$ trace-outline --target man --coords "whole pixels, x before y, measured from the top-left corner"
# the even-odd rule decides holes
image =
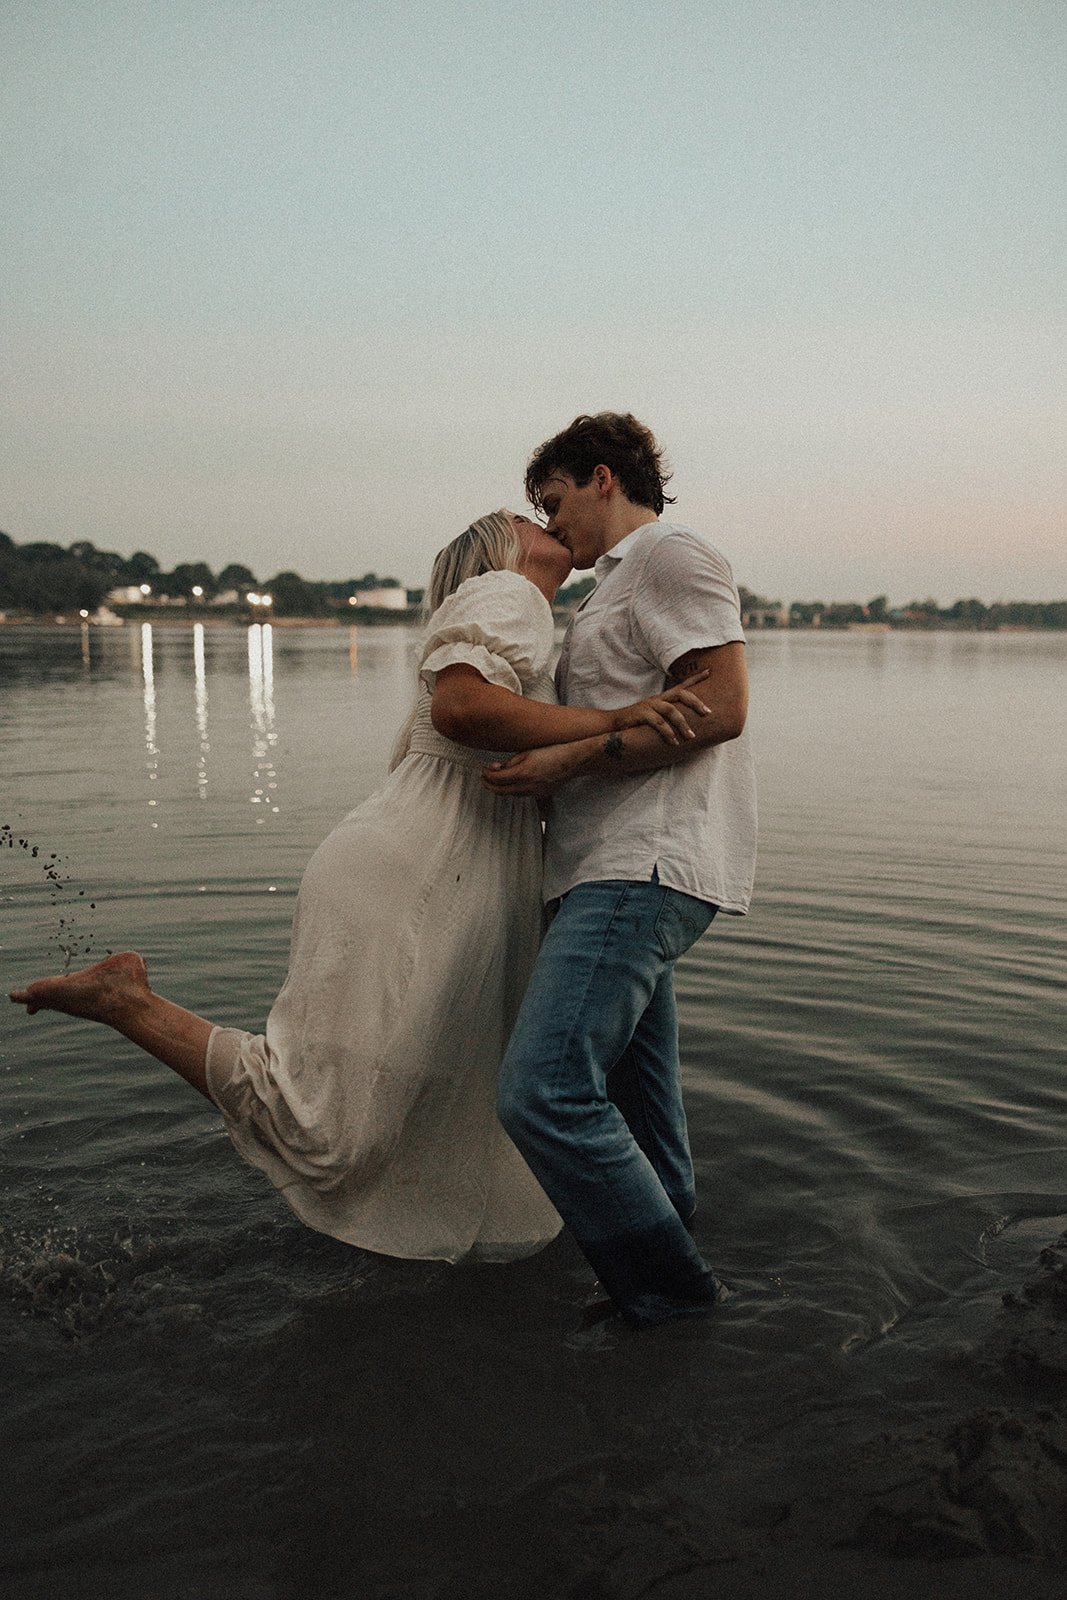
[[[672,746],[645,728],[529,751],[485,769],[482,780],[496,795],[550,797],[546,835],[545,897],[558,902],[501,1069],[499,1117],[578,1241],[619,1312],[635,1327],[707,1311],[722,1291],[686,1227],[695,1209],[695,1188],[680,1086],[673,963],[706,929],[718,911],[743,915],[749,904],[755,852],[755,789],[746,736],[747,680],[738,595],[726,560],[687,528],[661,520],[668,478],[653,434],[631,415],[582,416],[534,453],[526,475],[527,494],[579,569],[594,567],[598,585],[577,611],[565,639],[556,680],[562,702],[574,705],[621,706],[698,672],[708,674],[697,690],[708,714],[686,713],[692,736]]]

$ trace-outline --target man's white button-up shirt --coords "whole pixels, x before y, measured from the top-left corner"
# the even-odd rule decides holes
[[[606,879],[651,880],[654,868],[663,884],[717,905],[723,912],[744,914],[750,902],[755,859],[756,805],[752,757],[747,729],[740,737],[656,770],[617,777],[584,777],[562,785],[552,797],[546,826],[545,899],[557,898],[579,883]],[[567,631],[557,672],[559,698],[564,704],[615,709],[663,689],[668,670],[684,653],[744,640],[737,589],[726,559],[687,527],[654,520],[631,533],[595,563],[597,585],[575,615]]]

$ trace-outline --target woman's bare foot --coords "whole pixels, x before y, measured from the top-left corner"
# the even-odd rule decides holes
[[[144,961],[136,952],[122,952],[73,974],[38,980],[10,994],[11,1001],[26,1006],[29,1015],[46,1008],[107,1024],[178,1073],[213,1104],[206,1077],[207,1052],[214,1026],[208,1021],[180,1007],[151,990]]]
[[[120,1018],[134,1006],[151,996],[145,963],[136,952],[122,952],[72,974],[35,980],[24,989],[11,992],[10,1000],[26,1006],[28,1016],[44,1008],[117,1026]]]

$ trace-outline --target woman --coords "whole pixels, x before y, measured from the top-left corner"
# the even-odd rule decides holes
[[[355,1245],[394,1256],[455,1260],[470,1253],[499,1261],[537,1250],[559,1231],[559,1218],[495,1118],[495,1075],[538,948],[542,928],[540,826],[535,803],[500,800],[480,784],[480,769],[500,753],[567,741],[647,723],[672,743],[689,733],[679,706],[706,709],[685,685],[615,712],[559,707],[549,673],[554,634],[550,603],[571,566],[568,552],[531,519],[501,511],[478,520],[439,554],[433,567],[417,704],[397,743],[385,786],[343,820],[311,857],[298,893],[288,975],[261,1036],[213,1024],[151,992],[142,958],[129,951],[68,976],[40,980],[10,995],[30,1013],[49,1008],[106,1023],[174,1069],[216,1105],[240,1154],[264,1171],[307,1225]]]

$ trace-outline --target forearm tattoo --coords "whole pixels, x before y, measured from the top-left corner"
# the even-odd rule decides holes
[[[615,731],[607,737],[604,748],[604,755],[616,759],[622,758],[623,752],[623,740],[621,732]]]

